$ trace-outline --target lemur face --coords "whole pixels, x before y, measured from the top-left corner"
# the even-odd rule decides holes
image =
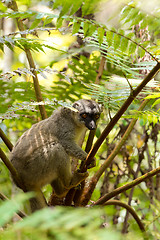
[[[78,111],[79,116],[78,120],[82,123],[90,130],[92,130],[96,129],[96,123],[99,118],[102,111],[102,106],[94,101],[93,100],[89,100],[81,99],[73,104],[73,107],[77,109]]]

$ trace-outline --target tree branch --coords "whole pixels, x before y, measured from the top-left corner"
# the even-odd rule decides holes
[[[26,192],[25,187],[22,182],[16,170],[5,154],[0,147],[0,157],[8,169],[12,175],[16,184],[22,188],[25,193],[25,190]]]
[[[134,209],[130,206],[129,205],[118,200],[111,200],[107,202],[103,205],[105,206],[109,205],[113,205],[120,206],[124,208],[133,216],[137,223],[139,227],[142,232],[145,232],[145,228],[144,225],[141,220],[138,216]]]
[[[128,98],[121,107],[117,113],[112,119],[106,127],[99,138],[96,142],[93,147],[89,153],[87,157],[84,165],[83,166],[82,172],[86,171],[88,166],[94,157],[99,148],[107,136],[124,113],[133,101],[135,98],[141,91],[144,87],[154,76],[160,68],[160,62],[157,63],[157,64],[150,72],[145,78],[138,86],[135,90],[133,90]]]
[[[116,155],[117,155],[121,148],[124,144],[128,138],[137,120],[138,119],[132,119],[132,120],[125,132],[123,136],[117,145],[112,152],[101,166],[97,172],[95,174],[90,181],[89,186],[84,191],[84,193],[81,200],[82,204],[82,205],[86,205],[89,200],[90,199],[96,185],[99,179],[104,172],[114,159]],[[138,110],[138,111],[142,111],[149,101],[148,99],[143,101]]]
[[[99,180],[99,179],[106,169],[111,163],[115,157],[119,152],[121,148],[124,144],[128,138],[135,125],[137,121],[137,119],[132,119],[132,121],[130,123],[123,136],[116,147],[114,149],[112,152],[101,166],[99,170],[95,173],[94,177],[98,180]],[[143,101],[138,110],[138,111],[142,111],[150,100],[148,99],[147,99]]]
[[[28,48],[24,48],[29,64],[30,68],[30,70],[33,74],[33,80],[35,92],[37,101],[39,102],[43,101],[43,97],[42,96],[38,79],[37,74],[37,72],[35,70],[35,65],[31,52]],[[44,105],[38,105],[39,107],[40,112],[42,119],[48,118],[47,117],[47,116]],[[11,0],[13,1],[9,4],[9,6],[13,11],[18,12],[18,8],[17,4],[15,0]],[[24,26],[22,20],[20,18],[16,18],[18,27],[20,31],[24,31]],[[22,34],[20,35],[24,38],[26,38],[26,34]]]
[[[77,204],[78,206],[80,198],[82,194],[83,190],[85,186],[85,179],[81,184],[81,188],[76,190],[75,189],[71,189],[66,196],[65,203],[67,206],[72,204],[73,199],[76,206]],[[106,59],[103,55],[101,58],[101,59],[98,71],[95,82],[97,84],[101,83],[100,82],[100,80],[102,76]],[[85,150],[88,154],[91,149],[93,142],[94,137],[96,132],[96,129],[91,131],[90,130],[86,145]],[[83,164],[81,161],[80,169],[82,169],[83,168]]]
[[[10,141],[0,127],[0,136],[10,151],[12,151],[13,145]]]
[[[159,173],[160,173],[160,167],[157,168],[145,174],[129,183],[112,191],[112,192],[106,194],[93,204],[93,206],[96,205],[104,204],[105,202],[119,194],[125,191],[126,191],[131,188],[146,180],[147,179],[148,179]]]
[[[95,82],[95,84],[100,84],[100,80],[102,76],[103,72],[106,59],[104,56],[102,56],[99,67]],[[96,130],[91,130],[93,131],[90,131],[86,146],[85,150],[88,154],[91,149],[93,142],[93,141],[95,134]],[[81,167],[82,169],[82,166]]]

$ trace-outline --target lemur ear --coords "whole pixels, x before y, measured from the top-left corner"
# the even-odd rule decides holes
[[[73,103],[72,107],[78,111],[80,112],[82,111],[86,111],[86,113],[88,109],[92,109],[94,108],[98,110],[100,114],[103,110],[103,104],[100,104],[92,100],[88,100],[82,99],[80,100],[79,100],[74,103]]]
[[[78,102],[74,102],[76,103],[73,103],[72,107],[76,108],[77,109],[79,105]]]
[[[76,102],[72,105],[72,110],[76,112],[79,112],[79,104],[80,103]]]

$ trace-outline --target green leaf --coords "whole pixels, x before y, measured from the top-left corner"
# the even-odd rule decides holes
[[[146,99],[151,99],[160,98],[160,93],[154,93],[154,94],[147,96]]]
[[[146,18],[142,20],[140,24],[140,28],[142,29],[146,28],[149,24],[147,18]]]
[[[56,25],[57,29],[61,27],[63,22],[63,18],[59,18],[57,21]]]
[[[136,52],[137,45],[135,43],[131,42],[130,41],[129,48],[129,55],[137,53]]]
[[[120,47],[122,52],[126,52],[126,51],[128,47],[129,42],[127,38],[123,37],[122,36],[121,43]]]
[[[43,26],[45,26],[50,23],[52,22],[53,18],[54,17],[48,16],[47,16],[44,21]]]
[[[5,12],[7,9],[7,8],[1,1],[0,4],[0,8],[1,12]]]
[[[118,32],[120,34],[123,36],[125,35],[125,31],[123,29],[119,29]]]
[[[60,5],[62,8],[60,12],[59,18],[60,18],[65,15],[67,14],[72,15],[80,8],[83,2],[83,0],[77,0],[73,2],[74,1],[68,0],[55,0],[53,7],[53,9],[55,9],[59,7]]]
[[[106,33],[106,39],[109,46],[111,46],[113,42],[114,35],[113,32],[112,32],[108,30]]]
[[[89,26],[90,24],[88,22],[84,22],[83,26],[84,34],[85,37],[88,36]]]
[[[96,31],[97,27],[95,24],[90,24],[89,27],[88,32],[88,36],[92,36],[92,34]]]
[[[103,43],[103,39],[105,31],[102,27],[99,27],[97,31],[99,44],[101,45]]]
[[[62,5],[60,4],[63,4],[63,1],[62,0],[55,0],[53,5],[53,9],[59,8],[57,7]]]
[[[72,8],[70,12],[70,15],[72,15],[76,12],[78,11],[78,10],[81,6],[83,2],[83,0],[76,0],[75,2],[74,0],[74,4],[73,2]]]
[[[97,128],[96,131],[96,137],[99,138],[101,134],[100,128]]]
[[[35,19],[33,23],[31,25],[30,29],[32,29],[36,28],[41,21],[40,17],[39,19]]]
[[[37,14],[36,19],[41,19],[42,21],[43,17],[44,19],[45,13],[41,12]]]
[[[121,19],[122,19],[126,18],[131,10],[132,9],[128,6],[126,6],[122,9],[121,14]]]
[[[3,53],[4,51],[4,46],[1,42],[0,44],[0,48],[2,51]]]
[[[135,34],[132,32],[131,32],[126,35],[129,39],[131,39],[135,37]]]
[[[140,58],[144,57],[145,53],[145,50],[140,47],[138,49],[138,54],[140,57]]]
[[[9,221],[20,208],[22,203],[23,203],[27,200],[33,196],[33,194],[31,193],[23,194],[25,193],[21,194],[20,194],[17,196],[12,200],[8,200],[2,203],[0,207],[0,217],[1,215],[0,221],[0,225],[1,227]]]
[[[69,12],[72,6],[73,2],[69,0],[65,0],[62,5],[62,9],[60,13],[59,18],[60,18]]]
[[[9,43],[11,42],[5,42],[5,44],[12,52],[14,49],[12,44]]]
[[[120,47],[121,37],[120,35],[116,34],[114,36],[114,45],[113,43],[114,49],[116,49]]]
[[[153,107],[158,104],[160,103],[160,99],[158,99],[153,103],[152,107]]]
[[[74,34],[78,33],[79,29],[81,25],[81,23],[79,22],[75,22],[73,23],[72,34]]]
[[[89,59],[82,55],[81,56],[80,58],[84,61],[84,62],[86,66],[91,67],[91,64],[89,63]]]
[[[138,16],[139,10],[140,9],[135,8],[131,8],[131,9],[128,14],[126,18],[125,23],[126,23],[130,22],[130,26],[133,26],[134,24],[134,22],[137,16]]]
[[[94,0],[85,0],[84,2],[83,0],[82,13],[82,17],[85,15],[91,14],[93,12],[95,4],[96,1]]]

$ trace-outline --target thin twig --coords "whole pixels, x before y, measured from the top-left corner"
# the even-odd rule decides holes
[[[133,89],[132,86],[129,81],[125,73],[123,71],[123,74],[125,78],[126,79],[132,93]]]
[[[159,63],[159,60],[153,55],[144,47],[140,44],[128,37],[122,34],[117,32],[114,30],[107,30],[118,35],[124,38],[125,38],[130,41],[136,45],[141,48],[147,53],[158,63]]]
[[[101,58],[101,59],[98,71],[95,82],[95,84],[100,84],[100,80],[102,76],[103,72],[106,59],[103,55]],[[90,132],[87,142],[85,150],[88,154],[91,149],[93,142],[94,137],[96,130],[94,130],[90,131]]]
[[[98,73],[96,77],[95,84],[99,84],[102,77],[103,72],[106,59],[104,56],[102,56],[98,71]]]

